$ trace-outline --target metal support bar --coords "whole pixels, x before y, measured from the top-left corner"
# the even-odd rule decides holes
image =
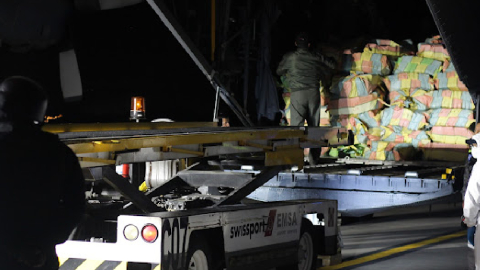
[[[110,167],[104,167],[103,170],[103,179],[116,190],[120,192],[123,196],[127,197],[130,201],[144,213],[149,213],[153,212],[158,211],[158,207],[142,193],[134,188],[134,186],[129,183],[126,179],[119,175]]]
[[[167,147],[165,152],[171,152],[178,153],[189,154],[199,156],[204,156],[204,152],[202,151],[196,151],[184,149],[179,148]]]
[[[220,91],[218,86],[216,90],[215,101],[215,105],[214,109],[213,122],[219,122],[219,109],[220,101],[219,103]]]
[[[187,182],[183,181],[180,177],[176,176],[175,176],[164,183],[162,183],[164,184],[155,188],[154,188],[146,193],[147,198],[152,198],[158,196],[167,194],[176,188],[184,186],[190,186]]]
[[[185,186],[189,186],[189,184],[184,181],[179,177],[178,176],[174,176],[174,177],[167,181],[162,185],[155,188],[142,195],[146,198],[148,198],[151,203],[154,204],[150,200],[154,197],[167,194],[171,191],[178,187]],[[131,210],[133,206],[134,205],[138,207],[135,203],[129,203],[125,205],[123,209],[126,211]],[[158,208],[157,207],[155,211],[160,211],[162,210]]]
[[[176,175],[192,186],[197,187],[203,186],[218,187],[226,187],[237,188],[243,185],[248,182],[252,180],[252,174],[246,173],[227,172],[219,171],[203,171],[188,170],[184,171],[181,171]]]
[[[272,167],[268,167],[254,178],[252,180],[247,182],[238,189],[236,190],[229,196],[223,200],[216,204],[216,206],[231,205],[239,202],[255,190],[267,182],[272,178],[277,175],[280,171],[286,168],[285,166],[276,166]]]
[[[220,95],[227,105],[230,107],[240,120],[244,126],[254,126],[250,119],[244,114],[242,108],[235,99],[225,88],[220,82],[217,76],[215,76],[215,70],[210,66],[205,58],[196,47],[170,12],[166,6],[163,0],[147,0],[147,1],[165,25],[170,31],[192,59],[200,70],[204,74],[215,89],[220,91]]]
[[[250,142],[244,141],[240,141],[239,144],[241,146],[247,146],[252,147],[259,148],[264,150],[273,151],[273,146],[264,145]]]
[[[85,157],[78,157],[79,162],[80,161],[89,162],[95,162],[104,164],[109,165],[113,165],[117,162],[114,160],[110,160],[97,158]]]

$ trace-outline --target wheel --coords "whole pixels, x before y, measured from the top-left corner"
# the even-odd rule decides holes
[[[298,270],[312,270],[316,269],[317,255],[317,251],[316,246],[314,242],[314,234],[313,225],[308,221],[303,221],[304,223],[308,223],[304,227],[302,223],[302,229],[300,238],[299,242],[298,253]]]
[[[314,232],[314,228],[310,221],[305,219],[302,219],[301,235],[300,236],[298,248],[298,263],[296,264],[288,265],[276,268],[279,270],[315,270],[317,261],[317,246],[314,242],[315,236]]]
[[[196,239],[192,244],[189,249],[187,260],[187,270],[210,270],[214,269],[210,266],[212,265],[209,247],[208,246],[205,241],[206,240]]]

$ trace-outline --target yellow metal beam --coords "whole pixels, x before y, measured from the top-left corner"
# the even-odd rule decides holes
[[[218,123],[214,122],[164,122],[158,123],[146,122],[142,123],[130,122],[124,123],[86,123],[64,124],[49,124],[45,125],[42,129],[47,132],[56,133],[72,132],[115,131],[124,130],[160,130],[165,129],[184,128],[207,127],[218,127]]]
[[[246,146],[258,148],[265,150],[273,151],[273,147],[271,146],[265,145],[254,143],[243,141],[242,141],[238,143],[240,144],[238,145],[242,146]]]
[[[142,148],[163,147],[183,145],[194,144],[208,144],[221,143],[227,141],[269,140],[305,137],[303,130],[290,129],[271,129],[252,132],[247,131],[239,132],[234,131],[204,134],[195,134],[173,135],[155,136],[136,138],[120,139],[112,141],[100,141],[72,143],[66,142],[67,145],[77,154],[103,152],[109,152],[133,150]]]
[[[291,148],[289,149],[285,148],[283,149],[277,149],[277,151],[269,151],[265,152],[265,166],[291,165],[297,165],[299,169],[302,169],[304,165],[304,150],[301,148]]]
[[[173,152],[177,153],[190,154],[198,156],[204,156],[204,152],[200,151],[196,151],[183,149],[170,147],[166,147],[165,149],[164,147],[165,152]]]
[[[112,165],[116,164],[116,161],[114,160],[104,159],[88,157],[78,157],[78,159],[79,161],[88,162],[102,163],[103,164]]]

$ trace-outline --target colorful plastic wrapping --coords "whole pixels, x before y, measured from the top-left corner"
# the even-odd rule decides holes
[[[419,88],[426,90],[434,90],[434,81],[428,74],[422,73],[410,73],[403,72],[392,75],[384,77],[384,82],[386,86],[390,91],[407,90],[411,90]]]
[[[320,111],[320,126],[330,126],[330,114],[328,110],[327,111],[327,106],[321,106]]]
[[[409,90],[398,90],[394,91],[390,91],[389,94],[390,105],[404,108],[410,108],[411,100],[410,102],[409,94]]]
[[[334,98],[349,98],[362,96],[366,96],[370,94],[375,90],[380,87],[383,80],[381,76],[377,75],[367,74],[352,74],[352,75],[345,77],[335,79],[330,89],[331,97]]]
[[[427,58],[429,58],[441,61],[450,61],[450,56],[447,50],[443,44],[435,44],[423,43],[419,43],[418,46],[418,51],[417,56]]]
[[[364,123],[367,128],[379,127],[381,124],[381,113],[373,111],[366,111],[368,112],[361,113],[357,115],[357,118]]]
[[[425,41],[425,43],[434,44],[443,44],[443,40],[441,36],[440,35],[436,35],[430,38],[427,38]]]
[[[400,45],[392,40],[386,39],[375,39],[375,44],[383,46],[389,46],[396,47],[400,47]]]
[[[375,91],[372,94],[365,96],[350,98],[331,99],[328,105],[328,109],[331,115],[354,115],[369,111],[377,110],[383,108],[384,104],[384,93],[379,93]]]
[[[474,117],[474,113],[472,110],[454,109],[434,109],[427,112],[427,120],[430,126],[455,127],[460,127],[469,128],[475,121]]]
[[[353,62],[350,70],[352,71],[370,74],[379,75],[383,75],[383,76],[391,74],[391,68],[387,56],[382,54],[372,53],[367,51],[362,53],[356,53],[352,54]]]
[[[475,108],[473,101],[469,92],[462,91],[442,90],[437,90],[424,93],[418,93],[418,95],[412,96],[413,101],[415,102],[418,110],[437,109],[443,108],[452,109],[457,109],[474,110]]]
[[[348,76],[334,78],[329,92],[321,91],[321,126],[340,126],[351,130],[355,135],[354,145],[329,149],[329,155],[334,156],[341,152],[352,157],[359,156],[374,160],[415,160],[419,159],[430,160],[463,161],[466,157],[468,148],[464,142],[474,134],[468,129],[475,123],[473,101],[466,86],[461,82],[443,42],[440,36],[435,36],[417,45],[418,52],[405,53],[400,45],[391,40],[378,39],[366,45],[363,52],[345,51],[341,63],[341,68]],[[289,123],[290,92],[284,82],[285,115]],[[389,97],[385,99],[388,90]]]
[[[415,112],[405,108],[395,107],[385,108],[381,113],[381,126],[399,126],[404,127],[411,130],[420,130],[424,128],[427,124],[426,118],[423,113]]]
[[[411,160],[415,156],[417,152],[415,148],[411,144],[405,143],[399,143],[380,141],[370,141],[370,148],[364,152],[364,158],[372,160],[393,160],[397,161],[404,160]]]
[[[466,145],[466,139],[470,139],[474,135],[472,131],[467,128],[461,127],[453,127],[433,126],[430,131],[427,131],[427,133],[430,137],[433,142],[449,144],[457,144]]]
[[[437,78],[434,80],[434,84],[436,89],[444,90],[449,89],[449,90],[462,91],[468,91],[468,89],[465,84],[461,81],[456,71],[450,71],[446,72],[441,72],[437,74]]]
[[[417,131],[412,130],[399,126],[383,126],[375,128],[371,128],[365,133],[369,140],[374,141],[385,141],[399,143],[409,143],[416,147],[421,143],[426,143],[430,142],[430,138],[425,131],[415,130]]]
[[[401,56],[402,54],[400,45],[396,44],[385,44],[367,43],[364,49],[364,52],[367,52],[380,54],[392,56]],[[393,41],[390,42],[394,43]]]
[[[342,127],[346,128],[350,130],[354,133],[355,137],[354,144],[365,143],[367,140],[366,134],[367,128],[363,122],[354,116],[340,115],[341,116],[336,115],[338,116],[332,116],[331,121],[330,121],[332,126],[337,127]]]
[[[415,56],[401,56],[397,61],[394,69],[394,73],[396,74],[405,72],[410,73],[424,73],[428,74],[434,78],[442,69],[442,62],[434,59]]]

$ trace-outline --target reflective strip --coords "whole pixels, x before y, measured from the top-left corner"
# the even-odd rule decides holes
[[[66,260],[67,262],[68,258],[63,258],[59,257],[58,260],[59,260],[59,264],[60,266],[64,264]]]
[[[60,267],[59,270],[127,270],[127,262],[112,261],[94,260],[81,259],[65,258],[59,258],[59,263]],[[151,267],[152,270],[160,270],[160,264],[156,264]]]
[[[127,262],[121,262],[118,266],[113,269],[115,270],[123,270],[127,269]]]
[[[104,262],[100,260],[86,260],[75,270],[85,270],[98,269],[96,268]]]

